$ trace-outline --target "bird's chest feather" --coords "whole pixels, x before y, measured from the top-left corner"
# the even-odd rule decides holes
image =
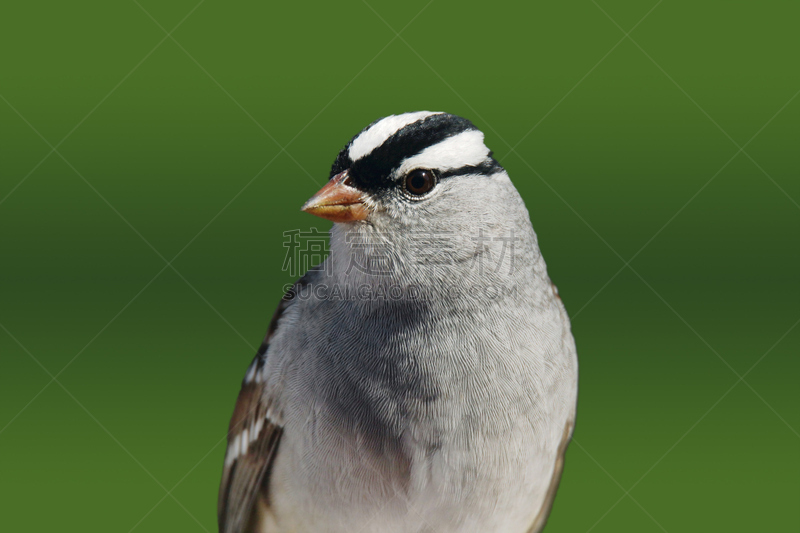
[[[279,457],[273,473],[274,512],[297,521],[297,531],[322,531],[341,532],[357,530],[392,533],[408,532],[523,531],[543,494],[551,475],[552,453],[536,439],[534,423],[527,412],[490,413],[484,407],[440,397],[427,404],[428,416],[409,415],[401,420],[395,420],[380,411],[365,413],[358,419],[341,420],[339,411],[316,411],[305,420],[304,433],[287,426]],[[459,421],[436,413],[462,411]],[[478,426],[492,416],[499,421],[487,429]]]
[[[552,419],[553,398],[540,392],[543,386],[530,353],[513,337],[503,337],[492,317],[483,317],[485,324],[466,333],[450,326],[451,316],[407,321],[407,317],[425,310],[390,308],[380,319],[380,329],[371,326],[368,314],[358,326],[340,325],[307,342],[308,357],[298,362],[293,373],[311,376],[289,383],[284,438],[272,478],[276,512],[297,517],[290,509],[305,508],[301,516],[309,530],[332,531],[330,516],[316,516],[310,509],[326,508],[349,532],[355,523],[370,531],[459,531],[484,530],[513,531],[516,523],[524,524],[549,480],[554,446],[544,420]]]

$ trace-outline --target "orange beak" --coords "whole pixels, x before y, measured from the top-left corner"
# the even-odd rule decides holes
[[[369,213],[369,209],[364,202],[365,196],[363,192],[357,189],[350,184],[348,171],[346,170],[336,175],[317,193],[302,206],[301,210],[311,214],[337,222],[352,222],[366,219]]]

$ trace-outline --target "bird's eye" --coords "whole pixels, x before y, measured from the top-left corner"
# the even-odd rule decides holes
[[[426,169],[415,169],[406,176],[405,186],[407,191],[415,196],[421,196],[429,192],[436,185],[436,175],[432,170]]]

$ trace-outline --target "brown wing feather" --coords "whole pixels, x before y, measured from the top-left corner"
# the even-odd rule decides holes
[[[267,406],[262,402],[263,387],[254,383],[248,383],[243,386],[239,395],[229,431],[228,450],[219,495],[218,513],[220,533],[241,533],[245,531],[249,523],[254,505],[274,457],[282,431],[281,427],[271,422],[267,417]],[[253,428],[257,430],[255,438],[249,437]]]
[[[264,364],[268,346],[280,319],[299,289],[308,282],[305,275],[284,295],[273,317],[262,345],[248,371],[239,394],[230,423],[228,435],[228,445],[218,499],[218,520],[220,533],[245,533],[250,528],[256,503],[261,495],[262,501],[268,503],[267,495],[261,492],[268,485],[269,473],[277,451],[283,429],[268,417],[268,406],[265,402],[264,380],[257,378]]]
[[[566,449],[571,438],[573,425],[572,421],[568,421],[565,427],[557,453],[556,462],[548,490],[545,500],[528,533],[537,533],[541,532],[545,525],[551,511],[554,500],[560,481],[563,469]]]

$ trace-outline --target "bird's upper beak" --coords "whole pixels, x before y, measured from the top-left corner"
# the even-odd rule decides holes
[[[364,204],[365,196],[363,192],[351,185],[348,172],[347,169],[331,178],[329,182],[304,204],[301,209],[308,213],[337,222],[352,222],[366,219],[370,209]]]

